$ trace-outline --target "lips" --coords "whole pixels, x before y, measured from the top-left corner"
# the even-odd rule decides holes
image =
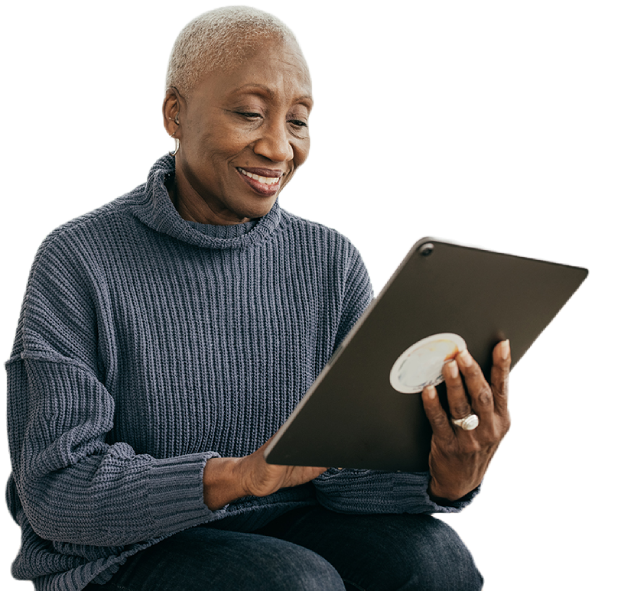
[[[276,194],[280,188],[280,180],[284,173],[282,171],[262,168],[247,168],[235,167],[243,180],[247,184],[257,193],[262,196],[272,196]]]

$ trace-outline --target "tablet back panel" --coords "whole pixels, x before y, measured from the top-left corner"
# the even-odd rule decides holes
[[[427,470],[431,433],[422,405],[421,394],[401,394],[390,385],[389,376],[394,363],[409,346],[426,337],[440,333],[454,333],[464,338],[471,353],[489,379],[492,349],[499,340],[510,338],[513,367],[588,275],[584,269],[471,248],[427,238],[416,243],[380,294],[372,303],[273,440],[266,453],[266,460],[271,463],[290,465],[329,466],[386,470],[418,471]],[[442,383],[438,388],[442,400],[445,394]]]

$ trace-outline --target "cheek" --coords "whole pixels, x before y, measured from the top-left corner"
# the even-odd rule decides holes
[[[222,125],[217,122],[212,123],[204,122],[197,134],[198,146],[199,150],[203,157],[214,158],[219,160],[223,158],[228,158],[240,152],[245,144],[246,139],[244,135],[239,133],[239,131]]]
[[[221,136],[209,135],[202,138],[196,154],[197,158],[201,160],[207,165],[215,169],[226,167],[229,160],[239,152],[236,142],[234,137],[228,136]]]
[[[297,168],[305,162],[308,157],[310,149],[310,138],[303,139],[305,140],[300,140],[294,147],[294,162]]]

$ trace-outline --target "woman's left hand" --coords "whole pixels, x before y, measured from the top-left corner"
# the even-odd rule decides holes
[[[507,402],[508,398],[508,381],[511,362],[509,341],[499,342],[494,349],[490,385],[486,381],[480,368],[467,350],[445,365],[443,372],[447,388],[447,394],[450,417],[444,410],[438,398],[435,387],[425,387],[422,396],[423,404],[433,431],[429,461],[430,471],[429,495],[439,501],[445,500],[454,501],[464,496],[479,485],[500,442],[509,429],[510,421]],[[479,424],[475,429],[467,431],[453,424],[450,419],[462,419],[472,413],[478,416]]]

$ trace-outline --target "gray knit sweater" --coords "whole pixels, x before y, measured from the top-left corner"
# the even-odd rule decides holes
[[[209,458],[248,455],[266,441],[286,419],[373,297],[368,275],[357,250],[338,232],[287,213],[276,204],[261,220],[233,226],[207,226],[185,222],[175,210],[163,182],[174,173],[174,159],[167,155],[155,163],[144,186],[51,232],[38,251],[30,275],[12,354],[8,362],[8,423],[12,470],[7,489],[8,508],[22,529],[22,548],[13,566],[14,577],[34,580],[36,590],[80,590],[91,581],[104,582],[134,553],[186,528],[218,520],[229,528],[250,532],[292,508],[318,503],[341,512],[457,512],[473,495],[449,508],[436,505],[427,496],[428,473],[398,474],[360,470],[331,470],[309,484],[283,490],[264,498],[246,497],[213,512],[203,504],[202,471]]]

